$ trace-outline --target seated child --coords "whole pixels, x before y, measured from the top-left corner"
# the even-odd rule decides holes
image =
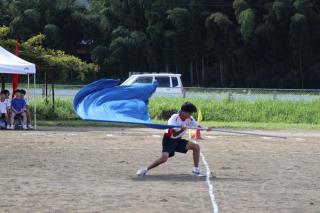
[[[10,119],[11,102],[10,95],[10,94],[9,90],[3,90],[4,94],[5,94],[5,98],[7,102],[7,111]]]
[[[20,90],[23,100],[24,99],[26,103],[26,107],[27,121],[27,126],[29,129],[33,129],[33,126],[31,124],[31,116],[29,108],[29,103],[26,97],[25,98],[26,93],[27,92],[23,89]]]
[[[9,125],[9,120],[7,108],[8,108],[8,100],[4,97],[6,97],[5,95],[5,91],[1,91],[0,98],[0,112],[1,118],[4,117],[5,119],[6,124]]]
[[[27,126],[27,122],[26,107],[26,103],[24,99],[22,97],[21,92],[20,90],[16,90],[15,94],[16,96],[11,102],[11,125],[9,129],[14,129],[14,119],[16,115],[21,115],[23,118],[23,129],[28,129]]]

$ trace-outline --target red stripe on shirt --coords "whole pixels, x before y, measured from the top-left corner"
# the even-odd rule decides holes
[[[173,129],[168,129],[167,133],[165,133],[165,137],[166,136],[171,138],[173,135]]]

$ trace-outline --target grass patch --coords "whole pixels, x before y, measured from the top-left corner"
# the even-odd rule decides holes
[[[315,124],[298,124],[276,123],[261,123],[239,122],[214,122],[202,122],[202,125],[209,127],[220,128],[224,128],[247,129],[267,129],[271,130],[290,129],[297,129],[316,130],[320,129],[320,124],[313,125]],[[54,121],[40,120],[36,122],[38,126],[47,126],[70,127],[142,127],[138,125],[130,125],[102,122],[95,122],[79,120]],[[155,123],[160,123],[164,124],[168,121],[160,120],[154,120]]]
[[[227,122],[237,122],[260,123],[288,123],[295,124],[293,123],[302,124],[302,123],[309,124],[320,124],[320,101],[303,101],[299,102],[293,101],[283,101],[261,100],[254,101],[236,100],[221,100],[197,98],[186,99],[180,98],[155,98],[150,101],[150,114],[152,118],[157,118],[162,112],[166,110],[168,111],[173,109],[178,110],[182,103],[187,100],[195,104],[199,108],[201,109],[204,121]]]
[[[157,121],[166,120],[173,112],[178,110],[183,102],[189,101],[195,104],[202,112],[204,122],[214,126],[221,127],[246,128],[309,128],[320,128],[320,101],[283,101],[261,100],[254,101],[234,100],[221,100],[197,98],[190,98],[186,99],[180,98],[169,98],[157,97],[151,99],[149,105],[150,116]],[[31,106],[37,105],[37,113],[38,119],[48,125],[52,122],[56,125],[64,126],[65,122],[68,126],[93,125],[92,122],[86,122],[80,121],[78,117],[73,111],[72,98],[68,97],[62,98],[60,97],[56,99],[54,111],[51,100],[47,102],[42,98],[31,99]],[[97,122],[96,126],[104,126],[105,124]]]

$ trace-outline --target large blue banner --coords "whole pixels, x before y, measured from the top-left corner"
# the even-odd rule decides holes
[[[82,119],[86,120],[121,123],[135,124],[139,124],[154,128],[163,129],[176,127],[178,126],[173,126],[160,124],[156,124],[151,122],[148,110],[148,100],[155,91],[157,87],[157,83],[149,84],[135,84],[127,86],[118,86],[119,82],[111,79],[103,79],[92,83],[82,88],[75,96],[73,105],[75,111]]]

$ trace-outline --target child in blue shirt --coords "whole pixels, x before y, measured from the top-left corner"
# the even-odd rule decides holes
[[[26,102],[22,97],[21,91],[19,90],[18,89],[15,93],[15,97],[11,102],[11,125],[9,129],[14,129],[14,119],[16,115],[21,115],[23,118],[23,129],[28,129],[26,124],[27,124],[26,104]]]

